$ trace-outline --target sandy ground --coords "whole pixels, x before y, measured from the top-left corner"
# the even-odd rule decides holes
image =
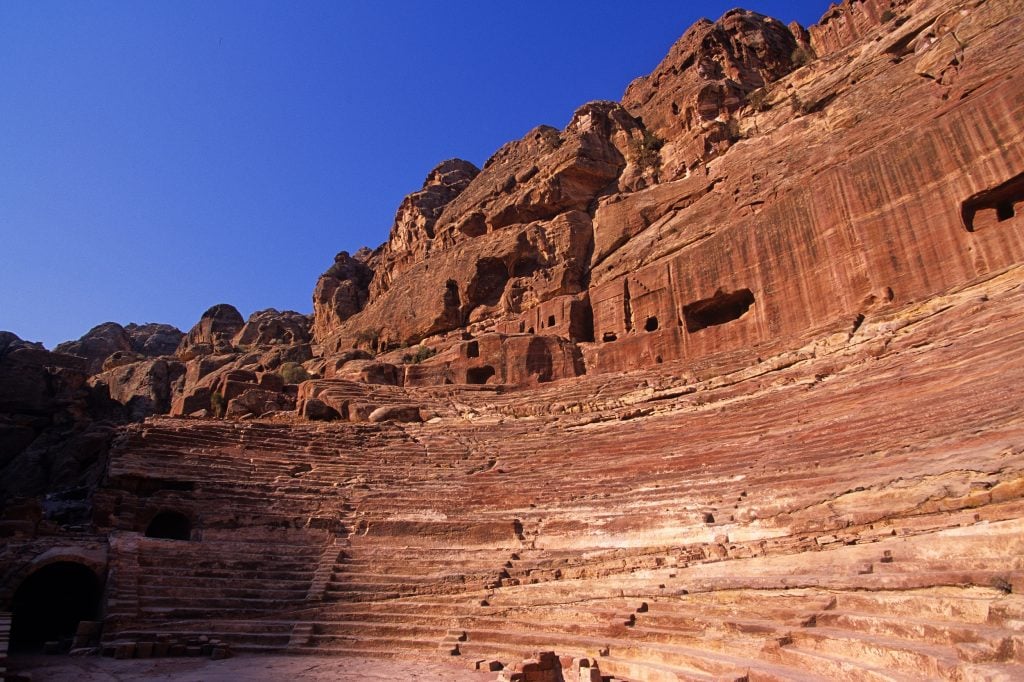
[[[347,657],[285,656],[262,656],[240,655],[223,661],[185,658],[123,660],[95,657],[39,656],[19,656],[8,659],[8,670],[31,676],[35,682],[133,682],[139,680],[173,680],[179,682],[219,682],[250,681],[254,682],[299,680],[328,681],[356,681],[493,682],[498,674],[473,671],[463,666]]]

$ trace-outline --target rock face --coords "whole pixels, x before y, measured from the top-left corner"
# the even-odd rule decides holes
[[[274,309],[266,309],[252,314],[246,323],[233,338],[233,345],[238,346],[263,346],[279,344],[287,345],[308,343],[310,339],[310,321],[307,316],[293,311],[280,312]]]
[[[91,375],[109,368],[104,366],[109,357],[116,353],[127,354],[114,359],[113,364],[123,364],[128,357],[149,358],[173,355],[183,336],[182,332],[171,325],[152,323],[141,325],[132,323],[124,327],[114,322],[107,322],[91,329],[78,340],[61,343],[55,348],[55,352],[79,356],[87,360],[87,369]]]
[[[169,413],[178,417],[197,414],[238,417],[294,409],[297,389],[293,383],[309,377],[303,365],[312,359],[309,317],[293,311],[262,310],[252,314],[246,323],[240,325],[241,315],[231,306],[222,305],[209,309],[182,342],[178,355],[183,364],[179,367],[169,363],[166,375],[170,384]],[[152,401],[161,407],[157,412],[167,412],[163,401]],[[147,366],[136,371],[151,371]]]
[[[542,127],[500,149],[480,171],[447,161],[402,205],[388,243],[372,254],[341,255],[317,285],[311,344],[298,316],[264,310],[246,324],[229,305],[212,308],[181,343],[177,368],[118,349],[89,393],[84,362],[0,335],[0,436],[20,453],[1,473],[39,496],[1,506],[0,611],[8,607],[22,578],[58,556],[106,575],[103,641],[116,652],[145,655],[174,638],[296,653],[456,654],[511,679],[882,679],[994,680],[1022,678],[1024,500],[1024,185],[1024,1],[848,0],[807,32],[742,10],[690,29],[652,75],[633,82],[622,102],[581,106],[565,130]],[[122,428],[101,482],[93,455],[74,460],[56,449],[94,412],[103,376],[115,377],[106,391],[144,413],[169,383],[172,414]],[[93,514],[45,523],[48,486],[89,481]]]
[[[1016,154],[991,151],[1019,149],[1024,139],[1016,90],[990,86],[997,73],[1016,83],[1017,73],[1004,67],[1006,51],[981,49],[1012,11],[1003,4],[965,2],[951,8],[932,3],[848,2],[830,11],[810,35],[752,12],[732,11],[717,22],[699,22],[680,39],[654,73],[630,84],[622,104],[594,103],[581,108],[564,131],[541,127],[502,148],[446,207],[399,270],[376,272],[388,287],[373,288],[365,308],[338,325],[321,324],[319,335],[327,355],[356,347],[378,352],[432,341],[456,330],[555,335],[579,344],[586,373],[623,371],[681,358],[694,360],[729,351],[775,352],[836,326],[849,326],[896,303],[914,302],[1016,263],[1022,257],[1015,219],[1024,168]],[[813,44],[824,53],[846,55],[814,60]]]
[[[440,164],[429,173],[421,189],[407,196],[400,205],[388,240],[382,248],[375,266],[379,275],[373,279],[371,293],[372,297],[376,298],[390,287],[392,281],[414,263],[423,259],[431,248],[435,234],[435,224],[447,205],[461,193],[480,172],[472,163],[459,159],[451,159]]]
[[[640,125],[616,103],[598,102],[580,108],[564,131],[541,127],[499,150],[473,179],[445,205],[431,227],[433,236],[403,261],[398,271],[389,273],[385,258],[378,267],[374,278],[387,284],[371,287],[371,298],[364,310],[333,329],[317,320],[318,338],[332,352],[355,346],[367,346],[377,350],[414,343],[426,337],[476,323],[492,326],[500,317],[512,317],[553,297],[580,292],[585,286],[586,266],[592,244],[591,206],[599,194],[618,191],[620,176],[637,185],[645,182],[639,145],[645,133]],[[396,228],[383,253],[396,252],[408,232]]]
[[[627,88],[622,105],[644,123],[648,131],[647,150],[659,167],[658,180],[673,181],[696,171],[740,139],[737,117],[751,94],[791,72],[799,58],[797,38],[788,27],[777,20],[744,10],[732,10],[716,22],[702,20],[689,29],[672,47],[668,55],[651,74],[637,79]],[[657,150],[650,147],[653,140],[663,143]]]
[[[97,405],[87,384],[88,361],[84,358],[45,350],[41,345],[23,341],[11,332],[0,332],[0,511],[9,501],[49,493],[53,502],[49,510],[51,518],[74,522],[87,512],[87,491],[96,487],[103,472],[103,460],[115,433],[111,426],[95,423],[94,416],[102,412],[106,405]]]
[[[374,273],[367,264],[368,254],[358,254],[354,258],[344,251],[336,255],[334,264],[318,280],[313,295],[313,336],[318,343],[323,343],[334,330],[364,307],[368,298],[370,283]]]
[[[139,421],[152,414],[168,414],[171,408],[174,388],[185,373],[186,369],[183,363],[167,359],[147,360],[143,359],[113,366],[90,378],[90,383],[95,386],[105,386],[110,398],[126,406],[130,420]]]
[[[55,347],[55,352],[79,356],[87,360],[87,370],[91,373],[101,372],[105,359],[117,351],[132,351],[131,341],[124,328],[120,324],[113,322],[108,322],[92,328],[82,337],[76,341],[70,341],[59,344]]]
[[[218,304],[205,311],[197,323],[180,342],[177,351],[178,356],[183,360],[187,360],[199,355],[228,351],[232,350],[232,341],[235,335],[241,331],[245,324],[244,320],[238,310],[229,304]]]

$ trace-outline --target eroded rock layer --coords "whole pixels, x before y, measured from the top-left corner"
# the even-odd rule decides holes
[[[943,679],[1006,679],[1020,673],[1024,433],[1022,363],[1007,361],[1024,351],[1024,270],[1018,267],[920,305],[904,306],[790,352],[737,368],[730,353],[698,366],[678,361],[613,377],[595,376],[512,392],[490,387],[375,388],[338,379],[336,390],[370,406],[413,405],[428,419],[324,424],[153,419],[128,431],[111,456],[108,477],[96,500],[95,528],[109,543],[107,643],[181,641],[203,635],[244,651],[283,651],[414,657],[460,654],[460,661],[514,663],[539,648],[593,661],[624,680],[701,679],[721,674],[845,680],[889,673]],[[68,545],[67,538],[22,538],[5,544],[6,586],[46,547]],[[149,537],[159,516],[170,513],[187,520],[183,540]]]
[[[215,305],[181,341],[175,357],[134,357],[115,327],[94,330],[103,370],[87,380],[87,363],[3,336],[0,435],[26,452],[43,431],[89,412],[87,386],[128,406],[132,417],[171,411],[119,430],[99,484],[97,458],[84,460],[88,490],[90,520],[63,521],[36,497],[5,503],[0,520],[0,606],[26,599],[19,586],[51,564],[84,565],[104,586],[98,649],[124,656],[224,650],[452,658],[515,680],[557,679],[557,667],[588,680],[916,679],[999,680],[1024,676],[1024,362],[1024,43],[1024,2],[845,0],[808,31],[741,10],[691,27],[652,74],[633,82],[623,100],[581,106],[563,131],[542,126],[499,150],[480,170],[461,160],[444,161],[400,207],[388,242],[375,252],[341,253],[316,286],[313,317],[264,310],[245,321],[234,307]],[[26,638],[15,609],[12,642]]]

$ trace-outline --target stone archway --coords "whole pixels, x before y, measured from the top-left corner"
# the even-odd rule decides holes
[[[10,650],[15,651],[31,651],[40,649],[48,642],[58,642],[62,649],[69,648],[79,622],[98,620],[102,595],[101,580],[94,570],[80,562],[63,560],[46,564],[29,574],[16,589],[11,602],[12,618],[10,640]]]

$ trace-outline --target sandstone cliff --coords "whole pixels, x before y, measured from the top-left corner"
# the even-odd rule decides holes
[[[713,22],[700,21],[683,35],[655,71],[631,83],[621,103],[599,102],[580,107],[564,130],[541,127],[499,149],[479,171],[448,161],[430,174],[423,189],[404,200],[389,240],[357,275],[341,278],[352,291],[337,315],[318,284],[313,323],[317,342],[327,358],[355,347],[380,353],[422,344],[439,351],[452,345],[452,334],[554,335],[577,344],[585,359],[578,372],[614,372],[685,357],[695,359],[728,352],[773,353],[838,325],[848,327],[888,306],[916,301],[1016,262],[1021,255],[1011,223],[1019,190],[1021,128],[1014,62],[1018,47],[998,48],[1018,3],[851,1],[833,7],[811,31],[738,9]],[[412,382],[427,376],[465,377],[466,366],[441,355],[425,362],[437,371],[406,368]],[[504,365],[498,356],[481,364]]]
[[[463,161],[445,161],[401,204],[388,242],[374,252],[341,253],[316,286],[313,315],[263,310],[246,320],[228,304],[209,309],[169,357],[137,357],[116,327],[103,325],[84,359],[52,352],[0,333],[0,572],[0,611],[15,603],[15,633],[31,577],[55,562],[75,564],[105,589],[92,606],[103,613],[101,651],[121,657],[239,651],[455,659],[514,680],[615,677],[626,680],[1020,680],[1024,666],[1024,362],[1024,1],[844,0],[807,31],[741,10],[691,27],[652,74],[631,83],[622,101],[584,104],[563,131],[543,126],[501,148],[479,171]],[[105,413],[143,423],[101,428]],[[98,375],[87,364],[112,348]]]

